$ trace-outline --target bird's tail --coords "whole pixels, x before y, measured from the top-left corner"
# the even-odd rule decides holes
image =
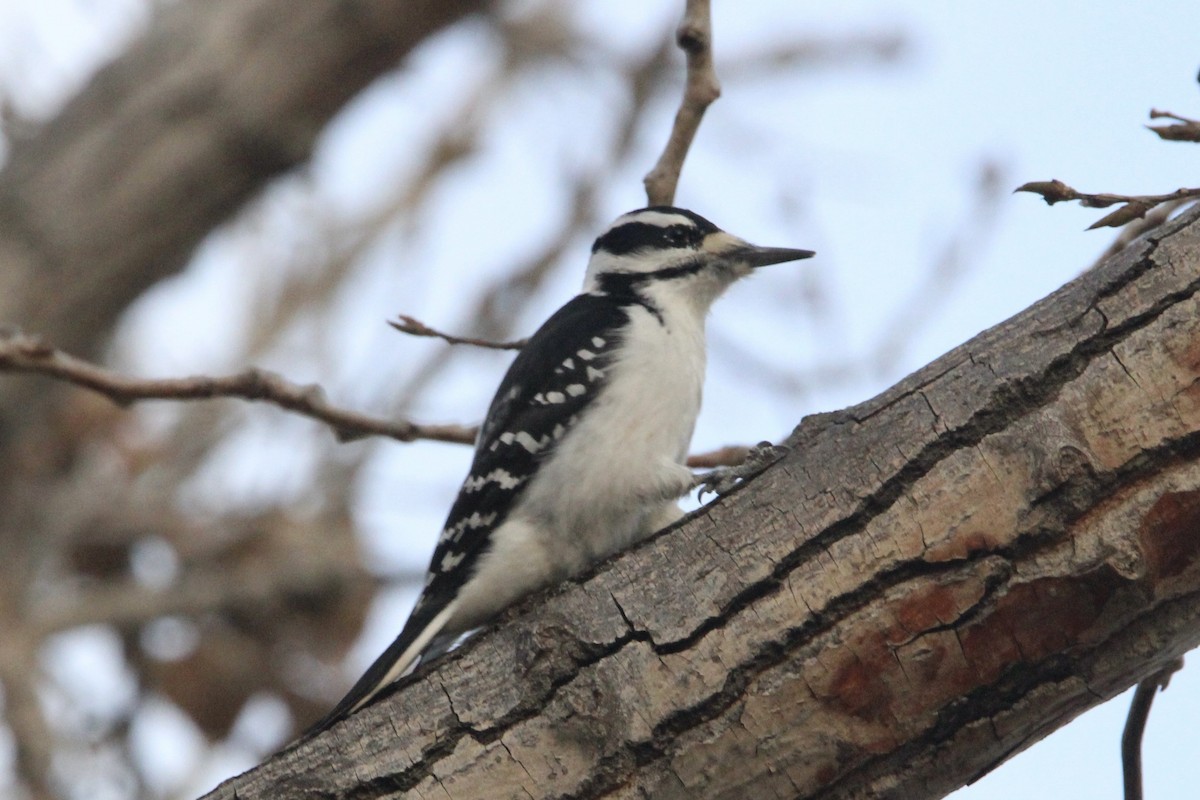
[[[426,610],[418,605],[398,636],[330,712],[301,735],[296,743],[312,738],[358,710],[374,698],[380,691],[415,667],[420,656],[429,649],[453,615],[458,602],[454,600],[439,609],[433,604]],[[452,643],[454,637],[450,636],[447,644]]]

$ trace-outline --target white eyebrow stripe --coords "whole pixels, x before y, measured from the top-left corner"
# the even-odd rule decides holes
[[[668,227],[675,225],[695,226],[694,221],[684,215],[673,213],[657,211],[639,211],[624,216],[611,226],[610,230],[628,222],[635,222]]]

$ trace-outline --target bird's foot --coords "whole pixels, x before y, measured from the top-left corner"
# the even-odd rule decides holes
[[[763,441],[750,448],[741,464],[734,466],[718,467],[695,477],[694,486],[699,489],[698,497],[702,502],[705,494],[725,495],[741,483],[758,475],[790,452],[790,448],[785,445],[775,445],[768,441]]]

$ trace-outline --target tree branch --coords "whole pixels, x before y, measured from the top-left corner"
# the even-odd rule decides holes
[[[1142,800],[1143,794],[1141,755],[1141,744],[1154,696],[1161,689],[1165,689],[1169,683],[1171,676],[1183,667],[1183,659],[1179,658],[1171,662],[1151,676],[1138,683],[1131,704],[1121,742],[1125,800]]]
[[[706,110],[720,96],[720,87],[713,63],[711,9],[710,0],[687,0],[685,13],[676,34],[677,43],[686,54],[686,82],[682,101],[666,146],[658,161],[643,180],[649,205],[672,205],[684,161]]]
[[[340,441],[350,441],[370,435],[381,435],[406,442],[422,439],[455,443],[473,443],[475,428],[458,425],[423,425],[405,421],[388,421],[333,406],[326,401],[320,386],[294,384],[275,374],[252,367],[232,375],[217,377],[198,376],[156,380],[131,378],[68,355],[35,337],[10,333],[0,335],[0,371],[35,373],[55,377],[100,393],[122,406],[149,399],[194,400],[224,397],[267,402],[328,424]]]
[[[268,180],[305,160],[326,121],[381,73],[389,69],[427,37],[464,16],[488,7],[484,0],[313,0],[300,6],[285,0],[217,0],[201,4],[162,4],[145,35],[102,71],[37,136],[13,142],[0,175],[0,255],[9,279],[0,295],[0,319],[49,334],[71,351],[90,355],[119,313],[149,285],[179,269],[198,242]]]
[[[1171,112],[1152,109],[1149,116],[1153,119],[1164,118],[1174,120],[1175,124],[1156,126],[1145,126],[1163,140],[1174,141],[1200,142],[1200,120],[1192,119],[1175,114]]]
[[[1025,183],[1013,191],[1039,194],[1049,206],[1064,201],[1079,201],[1084,207],[1105,208],[1121,202],[1122,206],[1089,226],[1088,230],[1104,227],[1120,227],[1131,221],[1144,217],[1148,211],[1161,204],[1191,200],[1200,198],[1200,188],[1181,188],[1168,194],[1135,196],[1107,193],[1092,194],[1081,192],[1056,179],[1049,181],[1038,181]]]
[[[1169,194],[1135,196],[1107,193],[1092,194],[1081,192],[1056,179],[1049,181],[1038,181],[1026,183],[1017,188],[1015,192],[1028,192],[1040,195],[1049,206],[1061,201],[1079,201],[1084,207],[1105,208],[1119,203],[1122,206],[1089,226],[1088,230],[1104,227],[1120,227],[1136,220],[1144,219],[1148,212],[1165,205],[1174,206],[1200,198],[1200,188],[1181,188]],[[1164,140],[1200,141],[1200,122],[1163,111],[1151,110],[1150,118],[1172,118],[1181,124],[1165,126],[1146,126]]]
[[[790,453],[743,488],[637,548],[520,607],[457,651],[402,681],[392,694],[321,735],[220,786],[208,798],[301,798],[319,789],[331,796],[435,796],[452,783],[455,796],[602,797],[941,797],[1200,643],[1200,398],[1200,209],[1193,208],[1028,310],[971,340],[874,399],[846,411],[807,418],[789,439]]]

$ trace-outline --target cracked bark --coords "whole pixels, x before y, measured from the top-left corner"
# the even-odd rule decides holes
[[[842,412],[808,417],[791,436],[792,452],[745,487],[589,575],[521,606],[465,648],[406,681],[396,692],[325,734],[221,785],[209,798],[556,797],[564,798],[939,797],[970,780],[1200,643],[1200,251],[1200,209],[1194,209],[1019,315],[987,331],[868,402]]]

